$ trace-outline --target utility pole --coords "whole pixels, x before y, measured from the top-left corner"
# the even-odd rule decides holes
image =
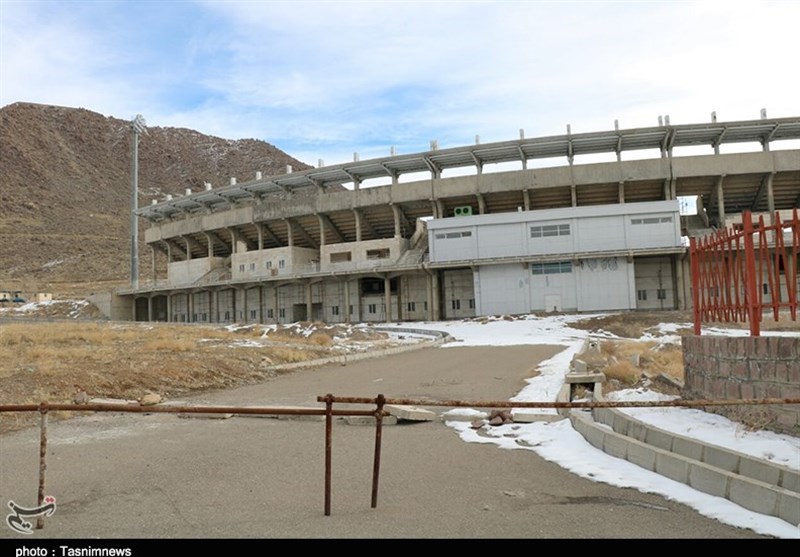
[[[138,203],[138,149],[139,135],[146,132],[146,124],[144,119],[141,114],[139,114],[131,121],[132,139],[132,163],[131,192],[131,240],[130,271],[131,289],[137,289],[139,285],[139,278],[138,273],[139,269],[138,254],[138,221],[137,217]]]

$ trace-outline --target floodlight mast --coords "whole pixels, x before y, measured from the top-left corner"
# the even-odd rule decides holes
[[[131,203],[131,243],[130,266],[130,280],[132,289],[137,289],[139,285],[138,237],[138,222],[137,218],[138,204],[138,149],[139,135],[146,132],[146,123],[141,114],[139,114],[131,121],[132,139],[132,152]]]

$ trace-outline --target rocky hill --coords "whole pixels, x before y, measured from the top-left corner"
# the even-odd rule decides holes
[[[100,290],[125,283],[130,275],[131,121],[105,116],[85,109],[22,103],[16,103],[0,108],[0,290],[63,293]],[[150,204],[152,199],[163,199],[166,194],[184,194],[187,188],[199,192],[207,181],[218,187],[229,183],[231,176],[241,182],[252,179],[259,170],[265,176],[284,173],[288,164],[296,171],[311,168],[268,143],[256,139],[229,140],[205,135],[189,129],[149,127],[139,143],[139,207]],[[140,261],[149,261],[149,250],[141,245]],[[149,265],[141,265],[140,278],[149,277]],[[146,224],[140,222],[140,241]]]

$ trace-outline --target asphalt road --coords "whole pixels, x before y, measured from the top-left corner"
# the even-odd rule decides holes
[[[728,526],[663,497],[597,483],[576,476],[528,451],[512,451],[464,442],[441,422],[403,423],[383,428],[382,461],[377,508],[370,508],[374,427],[334,423],[331,516],[324,515],[324,425],[323,421],[240,417],[225,419],[187,419],[169,414],[97,414],[50,424],[46,494],[57,497],[57,510],[42,528],[26,538],[0,522],[0,538],[35,540],[81,538],[304,538],[518,538],[616,538],[759,538],[754,532]],[[300,371],[254,386],[205,394],[185,401],[192,404],[243,405],[318,405],[316,397],[330,392],[338,396],[430,397],[447,399],[506,400],[519,391],[538,363],[562,349],[558,346],[429,348],[390,357]],[[38,428],[0,436],[0,505],[5,509],[8,501],[33,507],[38,489]]]

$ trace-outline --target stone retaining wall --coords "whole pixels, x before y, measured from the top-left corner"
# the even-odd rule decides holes
[[[682,337],[684,357],[685,379],[684,398],[692,399],[729,400],[775,398],[800,398],[800,336],[779,336],[737,337],[701,335]],[[800,404],[783,404],[779,405],[718,406],[705,409],[766,429],[800,436]]]

